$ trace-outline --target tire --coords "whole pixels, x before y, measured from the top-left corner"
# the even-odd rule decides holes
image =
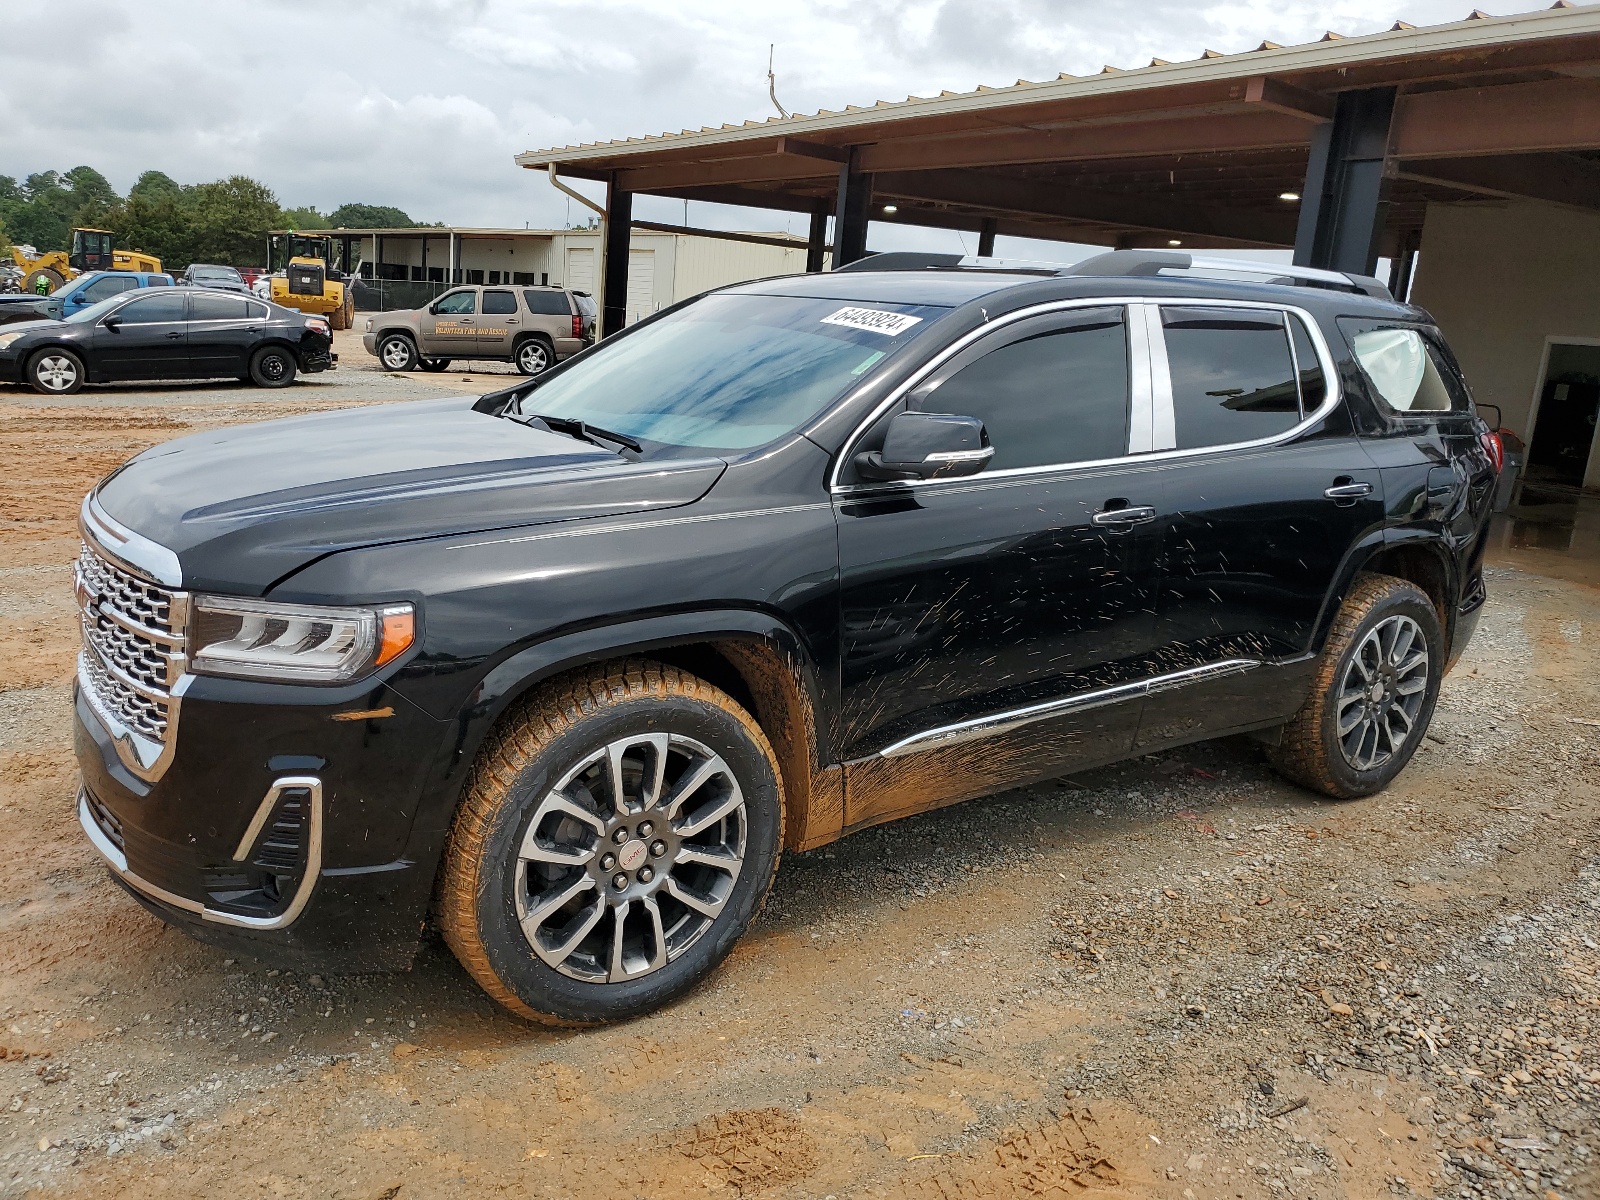
[[[458,959],[489,995],[514,1013],[545,1024],[586,1025],[627,1019],[653,1010],[691,990],[725,957],[759,911],[774,877],[783,845],[783,796],[772,747],[753,718],[726,693],[693,675],[659,663],[635,660],[587,669],[542,688],[508,713],[475,761],[444,855],[437,913],[443,935]],[[623,805],[613,805],[610,762],[621,763]]]
[[[382,336],[377,345],[377,357],[386,370],[401,372],[415,370],[420,360],[415,342],[405,334],[396,333]]]
[[[445,371],[451,364],[452,360],[447,358],[437,358],[433,359],[423,358],[418,362],[422,370],[435,373]]]
[[[1444,637],[1436,608],[1416,585],[1396,577],[1374,574],[1360,577],[1339,610],[1317,670],[1311,696],[1298,714],[1285,725],[1281,742],[1269,754],[1276,769],[1288,779],[1331,798],[1352,800],[1384,789],[1408,763],[1425,734],[1437,700],[1445,659]]]
[[[47,395],[61,396],[74,394],[80,390],[85,380],[85,369],[82,359],[72,351],[60,348],[48,348],[37,353],[30,359],[27,368],[27,381],[36,392]]]
[[[66,278],[61,272],[51,268],[46,267],[36,269],[28,273],[24,278],[21,289],[24,293],[36,295],[53,293],[65,284]],[[48,291],[43,294],[38,291],[37,284],[42,278],[48,282]]]
[[[527,338],[518,344],[514,353],[514,361],[519,373],[528,376],[535,376],[542,373],[555,363],[553,345],[543,338],[536,336]]]
[[[342,304],[338,309],[330,311],[327,315],[331,331],[342,331],[350,327],[345,308]]]
[[[269,388],[280,388],[289,386],[295,380],[297,365],[293,352],[282,346],[267,346],[255,351],[249,362],[249,375],[252,382],[258,386]]]

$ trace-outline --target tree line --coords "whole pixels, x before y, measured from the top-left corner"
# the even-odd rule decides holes
[[[349,202],[325,215],[312,207],[282,208],[270,187],[241,174],[208,183],[185,185],[158,171],[144,171],[125,196],[119,195],[102,173],[87,165],[64,172],[43,171],[20,180],[0,174],[0,250],[7,244],[30,244],[40,252],[69,249],[70,232],[75,226],[111,230],[118,248],[138,249],[161,257],[164,269],[180,271],[192,262],[220,263],[239,267],[264,265],[267,230],[379,227],[413,227],[419,224],[398,208]]]

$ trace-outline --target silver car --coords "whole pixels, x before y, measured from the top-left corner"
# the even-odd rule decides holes
[[[559,287],[467,285],[453,289],[423,308],[382,312],[368,317],[362,345],[390,371],[443,370],[455,359],[513,362],[522,374],[535,375],[582,349],[593,336],[577,296]]]

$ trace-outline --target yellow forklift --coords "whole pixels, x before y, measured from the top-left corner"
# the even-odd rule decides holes
[[[71,248],[69,252],[49,251],[35,258],[29,258],[13,245],[12,250],[13,261],[24,274],[21,290],[30,294],[43,294],[54,291],[70,280],[85,272],[99,270],[162,273],[160,258],[142,251],[113,249],[113,234],[109,231],[90,228],[74,228],[71,232]]]
[[[349,329],[354,323],[354,290],[351,275],[333,267],[333,244],[330,236],[282,230],[269,232],[268,247],[272,302],[301,312],[327,316],[333,330]]]

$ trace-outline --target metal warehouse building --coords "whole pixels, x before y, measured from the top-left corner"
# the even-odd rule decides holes
[[[1600,388],[1600,8],[1562,3],[1549,11],[1502,18],[1475,12],[1459,23],[1348,38],[1332,32],[1316,43],[1286,47],[1264,42],[1254,51],[1059,78],[690,131],[524,153],[520,166],[607,184],[603,281],[606,330],[627,320],[637,259],[625,250],[634,194],[654,194],[809,214],[808,270],[867,254],[870,222],[884,221],[972,231],[987,254],[997,233],[1123,247],[1292,248],[1298,264],[1371,273],[1381,256],[1392,259],[1391,286],[1436,313],[1483,401],[1501,406],[1506,425],[1532,438],[1529,460],[1555,482],[1600,487],[1600,459],[1593,447]]]
[[[340,249],[339,263],[355,263],[364,284],[357,292],[357,304],[364,312],[422,306],[455,284],[551,284],[595,294],[602,236],[598,230],[543,230],[437,227],[336,229],[328,232]],[[622,293],[625,322],[631,322],[705,290],[744,280],[803,271],[806,259],[806,240],[778,234],[753,234],[698,231],[650,222],[634,222],[627,254],[627,282]]]

